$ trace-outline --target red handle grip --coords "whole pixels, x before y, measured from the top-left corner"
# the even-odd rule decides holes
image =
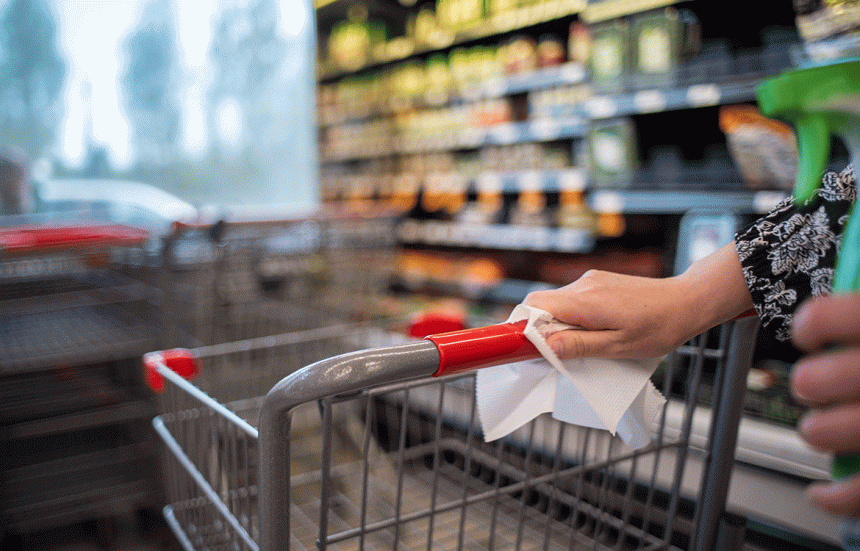
[[[146,230],[120,225],[103,225],[101,226],[76,226],[60,227],[24,226],[0,230],[0,251],[11,253],[25,253],[59,249],[71,249],[79,247],[116,245],[132,245],[144,242],[150,235]]]
[[[522,332],[528,322],[524,321],[513,323],[507,323],[428,336],[426,339],[431,341],[437,346],[440,356],[440,365],[434,376],[440,376],[539,357],[540,353]]]

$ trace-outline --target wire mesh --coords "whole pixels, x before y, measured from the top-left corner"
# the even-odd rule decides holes
[[[330,325],[338,321],[356,321],[385,315],[383,305],[394,252],[390,219],[363,218],[359,219],[304,220],[256,223],[229,223],[186,229],[167,243],[165,254],[163,288],[168,298],[165,320],[166,346],[196,347]]]
[[[292,414],[289,468],[291,484],[289,512],[291,549],[448,549],[607,550],[688,549],[699,519],[697,498],[704,482],[702,465],[710,452],[710,438],[693,438],[690,431],[703,376],[724,369],[729,333],[724,328],[703,336],[669,356],[655,379],[665,393],[681,396],[666,405],[651,445],[633,451],[605,432],[565,425],[544,414],[498,442],[484,442],[477,420],[473,375],[396,382],[347,396],[326,396],[298,407]],[[173,376],[165,397],[165,412],[155,423],[171,451],[169,476],[171,504],[164,512],[187,549],[257,549],[260,526],[257,516],[258,477],[256,421],[262,398],[229,401],[235,393],[205,379],[193,385]],[[363,329],[341,327],[330,334],[309,331],[272,346],[276,363],[286,370],[325,355],[368,346]],[[252,358],[267,347],[262,341],[259,348],[242,351],[211,347],[197,351],[200,358],[217,369],[256,372]],[[373,331],[378,346],[396,333]],[[272,380],[259,380],[253,384],[264,389]]]

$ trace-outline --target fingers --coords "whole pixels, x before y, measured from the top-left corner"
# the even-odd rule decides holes
[[[616,302],[619,292],[614,287],[616,275],[592,270],[582,275],[579,279],[559,289],[531,292],[522,303],[550,312],[556,319],[566,323],[592,329],[617,328],[619,313]]]
[[[792,393],[799,402],[809,405],[817,405],[841,403],[855,401],[860,402],[860,348],[851,348],[832,351],[805,357],[796,364],[792,376]]]
[[[815,483],[808,488],[808,499],[813,505],[833,514],[853,518],[860,516],[860,476],[853,476],[834,483]]]
[[[854,344],[860,344],[860,292],[846,295],[837,295],[826,297],[819,297],[809,300],[800,307],[795,314],[792,329],[792,337],[795,344],[799,349],[806,351],[816,351],[835,343]]]
[[[584,357],[613,357],[615,350],[615,340],[614,331],[565,330],[555,333],[547,338],[547,343],[560,359],[564,359]]]
[[[819,410],[812,410],[801,420],[799,430],[804,440],[814,447],[824,451],[843,453],[854,453],[860,451],[860,404],[852,403]]]

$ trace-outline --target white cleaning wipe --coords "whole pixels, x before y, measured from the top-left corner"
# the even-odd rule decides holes
[[[652,429],[666,400],[649,380],[663,358],[651,358],[640,360],[613,360],[594,358],[559,359],[546,342],[547,337],[555,332],[574,328],[553,318],[548,312],[519,304],[507,321],[512,323],[528,319],[524,333],[544,358],[478,370],[476,395],[479,415],[487,442],[503,437],[543,413],[552,412],[553,417],[561,421],[587,427],[607,430],[619,436],[629,447],[636,449],[651,442]]]

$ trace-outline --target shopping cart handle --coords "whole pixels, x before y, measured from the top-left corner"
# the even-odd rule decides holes
[[[527,322],[523,321],[514,323],[506,323],[427,336],[425,339],[431,341],[437,346],[440,358],[439,367],[434,376],[442,376],[497,365],[540,357],[540,353],[523,333]]]

